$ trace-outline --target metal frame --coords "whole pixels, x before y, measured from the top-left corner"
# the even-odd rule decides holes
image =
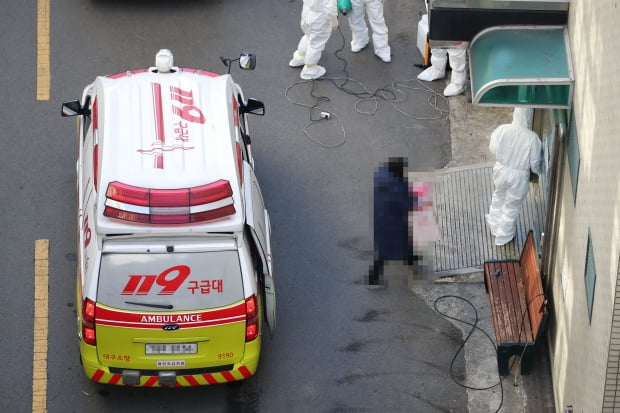
[[[481,37],[491,32],[496,32],[500,30],[563,30],[563,34],[566,58],[568,77],[556,77],[546,78],[542,77],[520,78],[516,79],[504,78],[496,79],[481,86],[479,90],[474,94],[475,75],[472,69],[472,55],[469,53],[468,61],[470,69],[470,80],[472,96],[472,103],[479,106],[508,107],[523,107],[561,109],[569,109],[573,98],[574,88],[574,74],[567,30],[566,26],[495,26],[484,30],[476,35],[469,46],[470,50]],[[566,105],[550,104],[537,104],[481,103],[479,99],[490,90],[502,86],[516,86],[531,85],[535,86],[556,85],[568,85],[569,87],[569,93]]]

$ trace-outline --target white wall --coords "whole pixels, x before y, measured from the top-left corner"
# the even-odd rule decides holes
[[[602,406],[620,247],[620,0],[570,0],[569,32],[575,76],[574,112],[576,118],[580,157],[579,177],[576,202],[574,204],[568,164],[565,165],[558,247],[555,258],[555,271],[552,275],[555,319],[550,341],[556,410],[563,413],[565,405],[573,405],[575,412],[601,412]],[[586,252],[589,230],[591,235],[597,275],[591,323],[588,314],[584,277]]]

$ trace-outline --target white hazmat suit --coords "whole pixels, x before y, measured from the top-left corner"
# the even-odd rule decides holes
[[[299,67],[303,66],[300,76],[303,79],[307,80],[319,78],[326,73],[326,69],[322,66],[318,65],[320,58],[333,29],[338,26],[338,21],[337,0],[303,0],[303,4],[301,16],[301,28],[304,34],[299,42],[292,59],[288,65],[292,67]]]
[[[492,233],[496,238],[494,243],[498,246],[506,244],[514,238],[516,230],[516,222],[519,215],[522,203],[528,193],[530,172],[539,173],[542,159],[542,146],[538,135],[530,129],[534,109],[522,108],[515,108],[512,123],[501,125],[492,132],[490,140],[489,149],[496,157],[496,162],[493,168],[493,180],[495,188],[490,207],[486,220]]]
[[[430,61],[431,65],[418,75],[418,80],[431,81],[444,78],[447,64],[449,60],[452,71],[451,75],[450,82],[444,90],[443,94],[447,97],[459,95],[465,91],[467,79],[467,59],[466,46],[460,46],[460,47],[444,49],[445,48],[432,48]]]
[[[351,51],[355,53],[360,51],[368,45],[369,41],[369,32],[365,20],[365,15],[368,15],[368,20],[372,29],[372,36],[374,52],[382,61],[387,63],[391,61],[391,50],[388,41],[388,29],[384,19],[383,6],[383,0],[351,0],[351,10],[347,15],[349,24],[352,32]]]

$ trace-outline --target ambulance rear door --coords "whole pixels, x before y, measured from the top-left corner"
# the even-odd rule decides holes
[[[163,367],[201,368],[241,362],[244,354],[246,316],[241,268],[235,244],[232,240],[213,240],[206,244],[201,240],[165,240],[154,239],[145,244],[128,239],[105,243],[101,264],[97,297],[96,320],[97,349],[100,361],[109,366],[148,370],[157,370]]]
[[[265,314],[267,323],[272,333],[275,331],[276,321],[276,304],[275,285],[273,275],[271,248],[271,234],[270,221],[256,177],[252,168],[248,163],[244,161],[244,186],[246,222],[250,230],[254,242],[259,252],[262,263],[263,272],[262,276],[263,286],[263,295],[265,303]]]

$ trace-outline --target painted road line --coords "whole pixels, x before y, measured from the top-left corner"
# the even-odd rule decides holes
[[[45,239],[35,240],[34,265],[34,332],[32,386],[32,413],[43,413],[47,412],[47,364],[48,342],[48,280],[49,266],[48,262],[49,248],[49,240]]]
[[[50,97],[51,74],[50,69],[50,0],[38,0],[37,9],[37,91],[36,99],[40,101],[47,101]]]

